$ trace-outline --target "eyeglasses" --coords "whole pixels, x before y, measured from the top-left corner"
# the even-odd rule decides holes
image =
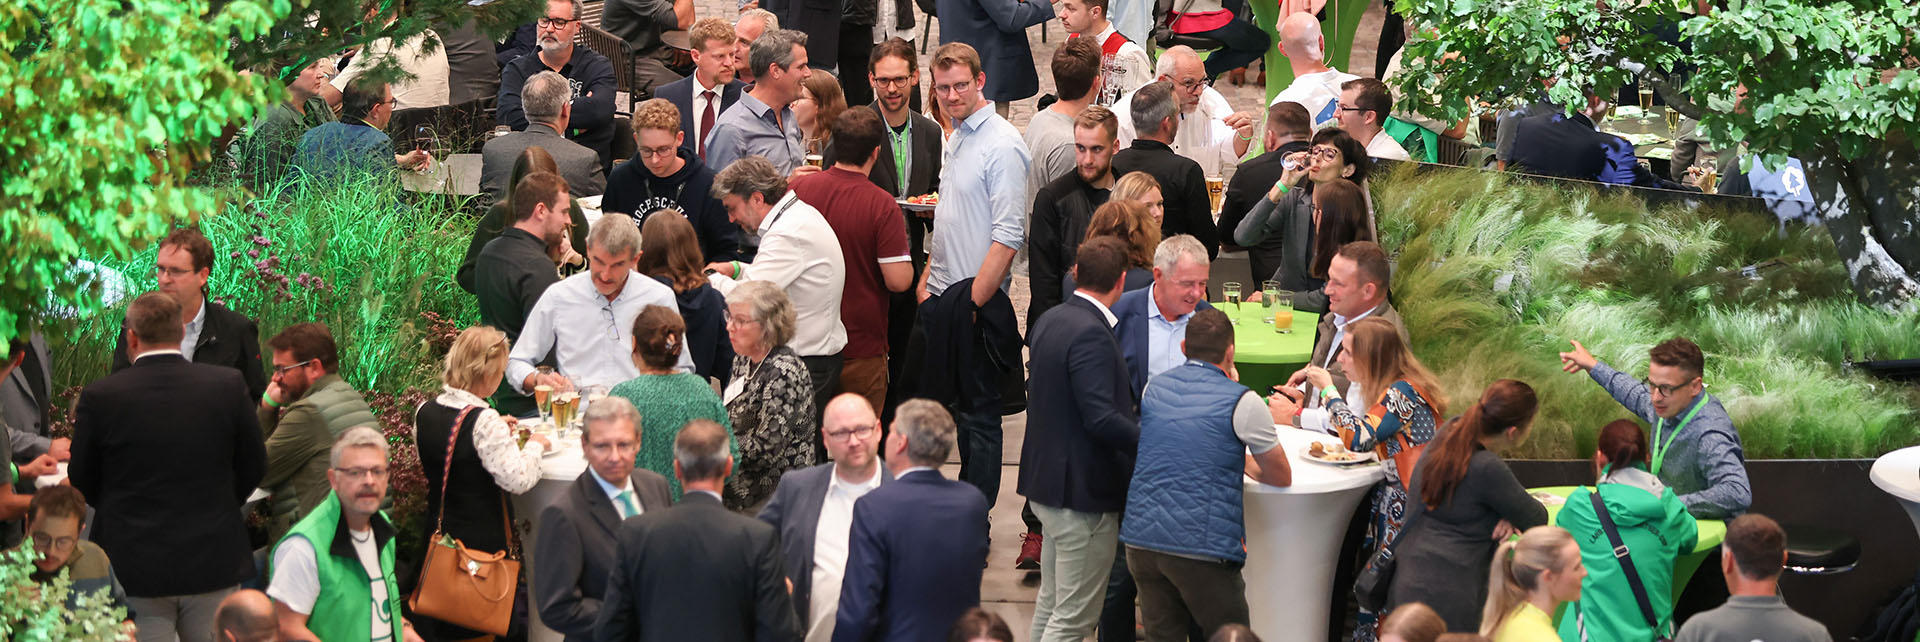
[[[186,269],[170,268],[162,266],[156,266],[155,273],[159,276],[164,276],[174,278],[183,278],[198,271],[191,269]]]
[[[970,92],[973,87],[972,81],[967,81],[948,85],[936,85],[931,87],[936,95],[958,95]]]
[[[638,154],[644,157],[653,157],[670,158],[677,155],[678,148],[672,145],[653,148],[638,148]]]
[[[1176,85],[1187,92],[1193,92],[1206,85],[1205,79],[1201,78],[1189,78],[1189,79],[1176,82]]]
[[[825,436],[834,441],[843,442],[852,437],[864,439],[872,435],[874,431],[874,426],[868,425],[842,430],[828,431]]]
[[[725,322],[730,325],[745,325],[755,323],[757,322],[749,317],[729,314],[724,317]]]
[[[364,468],[344,468],[336,467],[331,469],[336,473],[350,480],[367,478],[376,480],[386,478],[389,472],[388,468],[384,466]]]
[[[560,29],[578,21],[577,19],[548,17],[544,17],[537,20],[538,27],[552,29]]]
[[[1310,159],[1314,159],[1326,161],[1340,160],[1341,153],[1335,148],[1327,146],[1317,147],[1309,151],[1308,156]]]
[[[875,77],[871,78],[872,84],[877,87],[886,87],[903,86],[909,84],[911,78],[904,76],[899,77],[891,77],[885,78]]]
[[[610,303],[609,305],[602,306],[601,310],[606,321],[609,332],[609,338],[617,344],[621,338],[619,334],[619,324],[616,319]]]
[[[316,359],[309,359],[300,362],[284,366],[275,366],[273,369],[273,377],[279,377],[291,371],[302,367],[318,360]]]
[[[43,532],[36,532],[31,534],[34,549],[38,551],[53,550],[69,550],[77,543],[77,537],[71,536],[53,537]]]
[[[1697,377],[1681,384],[1675,385],[1667,385],[1655,384],[1649,379],[1643,379],[1642,383],[1646,386],[1650,393],[1657,393],[1662,397],[1669,397],[1673,395],[1678,391],[1689,386],[1700,379]]]

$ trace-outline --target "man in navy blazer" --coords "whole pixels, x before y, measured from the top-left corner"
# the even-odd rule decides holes
[[[1038,642],[1082,640],[1093,632],[1113,561],[1140,433],[1126,362],[1112,329],[1118,318],[1109,310],[1124,290],[1128,248],[1116,238],[1102,237],[1081,244],[1076,255],[1074,295],[1040,316],[1029,336],[1031,348],[1028,431],[1024,443],[1018,485],[1041,522],[1046,542],[1040,565],[1041,583],[1036,600],[1031,639]]]
[[[1585,109],[1570,116],[1556,108],[1520,120],[1515,128],[1509,168],[1519,172],[1640,187],[1698,191],[1656,176],[1638,163],[1632,143],[1618,136],[1599,131],[1595,124],[1604,117],[1608,107],[1606,100],[1596,93],[1589,93]]]
[[[737,100],[746,84],[735,78],[736,69],[746,65],[746,60],[736,58],[735,41],[736,37],[732,26],[722,19],[710,17],[698,20],[688,32],[695,67],[693,74],[655,89],[655,97],[667,99],[680,111],[684,146],[692,148],[703,160],[706,156],[705,137],[723,112]]]
[[[822,437],[832,462],[784,473],[771,501],[760,511],[758,518],[774,526],[779,532],[783,565],[803,631],[808,639],[824,640],[830,637],[835,621],[847,557],[855,501],[892,480],[877,453],[881,435],[880,421],[868,401],[860,395],[844,393],[829,401],[823,414]]]
[[[866,642],[870,640],[944,640],[956,619],[979,603],[981,577],[988,549],[988,505],[979,491],[970,484],[946,479],[939,470],[954,447],[957,429],[950,414],[938,402],[915,398],[900,405],[885,444],[887,463],[898,472],[895,482],[872,491],[855,503],[846,568],[832,640],[836,642]]]
[[[971,45],[979,52],[985,78],[982,96],[994,102],[1004,114],[1009,102],[1030,97],[1037,93],[1039,87],[1036,62],[1027,39],[1026,29],[1055,18],[1053,3],[1041,0],[937,0],[936,6],[942,34],[941,44],[961,42]]]
[[[1124,293],[1113,310],[1118,319],[1116,330],[1130,374],[1133,397],[1137,400],[1150,376],[1185,363],[1180,346],[1187,322],[1196,309],[1213,309],[1205,300],[1211,267],[1205,247],[1194,236],[1181,234],[1162,241],[1155,253],[1153,286]]]

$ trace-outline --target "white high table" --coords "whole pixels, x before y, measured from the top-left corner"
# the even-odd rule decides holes
[[[557,502],[587,468],[577,431],[569,434],[568,438],[552,438],[558,451],[542,457],[541,480],[529,491],[511,498],[517,517],[528,525],[521,534],[523,571],[527,580],[527,590],[531,592],[537,567],[534,551],[540,511],[545,507]],[[538,603],[530,592],[526,601],[530,619],[528,629],[529,639],[535,642],[561,642],[565,636],[544,626],[538,615]]]
[[[1264,640],[1299,641],[1325,639],[1327,627],[1332,594],[1346,588],[1332,586],[1341,540],[1354,510],[1375,484],[1385,478],[1383,468],[1377,464],[1355,467],[1337,467],[1308,460],[1303,456],[1312,441],[1337,442],[1334,436],[1282,426],[1277,428],[1291,465],[1292,485],[1283,489],[1244,478],[1244,495],[1247,562],[1243,570],[1252,629]]]
[[[1920,531],[1920,445],[1893,451],[1878,458],[1870,469],[1870,479],[1877,486],[1898,500],[1914,524],[1916,531]]]

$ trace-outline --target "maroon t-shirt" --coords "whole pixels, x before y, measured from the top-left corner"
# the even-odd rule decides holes
[[[835,233],[841,246],[846,268],[845,287],[841,307],[841,318],[847,332],[848,341],[843,354],[847,360],[882,356],[887,353],[889,296],[880,267],[882,263],[909,262],[909,246],[903,213],[892,195],[872,183],[867,176],[838,168],[831,168],[795,181],[790,187],[799,199],[820,211]]]

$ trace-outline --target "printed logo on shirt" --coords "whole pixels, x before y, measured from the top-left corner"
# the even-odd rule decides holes
[[[636,225],[644,224],[645,218],[655,212],[668,209],[680,211],[680,204],[668,197],[660,196],[653,196],[640,201],[629,215],[634,219]]]

